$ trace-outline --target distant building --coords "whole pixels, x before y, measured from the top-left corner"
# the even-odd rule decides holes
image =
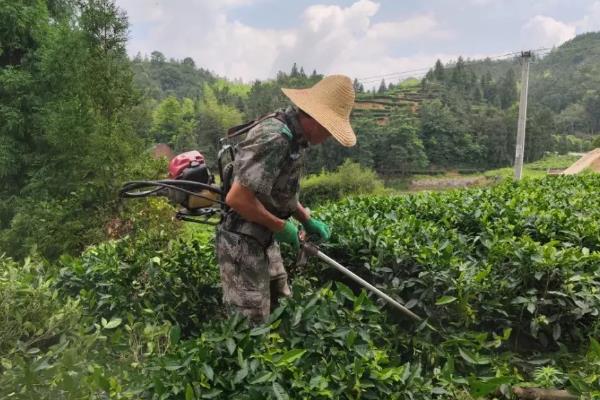
[[[151,151],[152,157],[156,159],[163,157],[165,157],[169,162],[175,155],[175,154],[168,144],[160,143],[154,146]]]

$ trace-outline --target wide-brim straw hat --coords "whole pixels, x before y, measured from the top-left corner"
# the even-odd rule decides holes
[[[350,147],[356,145],[356,137],[350,123],[350,114],[354,104],[355,94],[352,82],[349,77],[342,75],[332,75],[324,78],[313,86],[305,89],[296,89],[282,88],[283,93],[298,107],[313,118],[326,129],[340,143],[345,146]]]

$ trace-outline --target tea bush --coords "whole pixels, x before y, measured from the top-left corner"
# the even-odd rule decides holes
[[[57,286],[64,292],[79,298],[89,314],[108,319],[117,317],[125,319],[129,314],[145,321],[156,323],[167,321],[180,326],[184,335],[197,334],[200,322],[221,312],[220,306],[219,272],[216,263],[212,241],[205,243],[193,238],[186,241],[171,238],[164,232],[151,231],[134,239],[128,238],[115,241],[110,241],[88,249],[79,258],[63,257],[60,262],[61,269],[57,279]]]
[[[597,334],[600,327],[598,322],[600,274],[600,210],[596,205],[600,192],[600,177],[591,175],[583,177],[558,177],[520,183],[506,182],[493,188],[417,195],[405,197],[373,197],[348,199],[319,211],[320,216],[330,222],[335,233],[329,248],[332,256],[358,268],[419,311],[445,324],[482,329],[513,328],[515,335],[531,336],[542,347],[579,343],[587,340],[587,336]]]
[[[15,352],[23,351],[29,354],[34,354],[57,342],[63,333],[76,329],[81,319],[82,311],[78,301],[70,298],[63,301],[57,289],[53,287],[53,280],[47,277],[43,265],[28,258],[20,265],[2,255],[0,257],[0,357],[4,358]]]
[[[484,397],[510,398],[510,384],[566,387],[585,398],[600,397],[600,356],[598,310],[600,306],[600,211],[597,206],[600,177],[588,175],[519,182],[504,182],[493,188],[420,194],[404,197],[353,197],[314,211],[334,228],[331,242],[322,246],[324,251],[393,295],[429,321],[429,325],[408,322],[351,283],[329,282],[346,280],[317,262],[293,271],[293,298],[284,300],[266,324],[251,329],[239,316],[225,319],[221,312],[218,276],[211,235],[188,228],[175,238],[172,232],[152,229],[88,248],[79,258],[64,257],[56,264],[28,261],[17,263],[2,257],[0,264],[0,398],[27,399],[199,399],[203,398],[276,399],[472,399]]]

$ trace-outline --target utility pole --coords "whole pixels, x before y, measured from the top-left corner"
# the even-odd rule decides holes
[[[521,81],[521,87],[519,111],[515,162],[515,180],[521,180],[524,155],[526,120],[527,108],[528,86],[529,70],[530,60],[532,53],[531,51],[523,51],[521,54],[522,76]]]

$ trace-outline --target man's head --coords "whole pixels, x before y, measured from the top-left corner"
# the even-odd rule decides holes
[[[354,104],[355,94],[351,79],[343,75],[332,75],[326,77],[310,88],[304,89],[282,89],[283,93],[301,110],[300,122],[304,130],[307,140],[312,144],[319,144],[325,141],[329,136],[333,136],[338,142],[347,147],[353,146],[356,142],[356,137],[350,124],[349,118]]]
[[[304,132],[304,136],[311,145],[317,145],[322,143],[332,136],[331,133],[318,122],[304,111],[300,110],[299,117],[299,122]]]

